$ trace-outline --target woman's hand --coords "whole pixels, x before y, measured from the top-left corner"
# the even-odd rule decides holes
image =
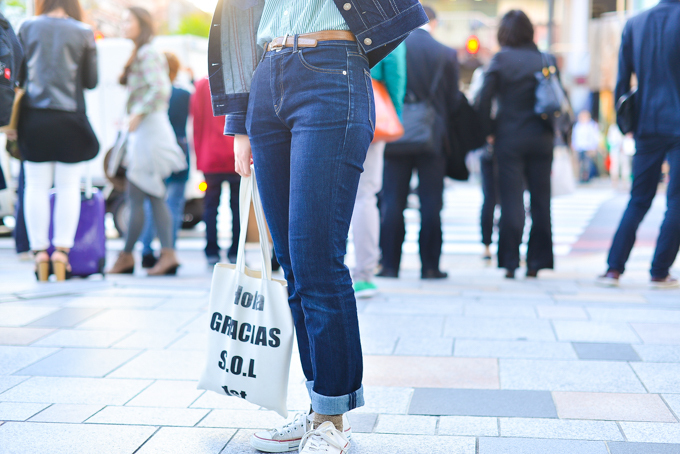
[[[138,128],[142,121],[144,117],[144,115],[140,114],[134,114],[130,119],[128,129],[129,127],[129,132],[133,132]]]
[[[248,135],[235,135],[234,140],[235,172],[244,177],[249,177],[251,174],[252,153],[250,141]]]

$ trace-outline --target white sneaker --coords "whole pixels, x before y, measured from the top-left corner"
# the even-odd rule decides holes
[[[282,426],[266,431],[256,432],[251,438],[251,446],[256,449],[263,452],[285,452],[297,449],[301,440],[307,432],[312,431],[313,414],[301,413],[297,413],[294,417],[292,421],[286,423]],[[351,440],[351,428],[347,416],[343,414],[343,425],[345,437]]]
[[[349,451],[350,443],[346,437],[339,431],[335,427],[330,421],[326,421],[317,428],[306,433],[300,442],[299,449],[300,454],[324,453],[337,454],[347,454]]]

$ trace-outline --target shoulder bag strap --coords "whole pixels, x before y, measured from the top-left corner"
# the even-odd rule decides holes
[[[440,62],[436,73],[429,91],[427,101],[432,101],[434,98],[436,90],[441,79],[443,74],[444,67],[446,63],[446,55],[443,55]]]

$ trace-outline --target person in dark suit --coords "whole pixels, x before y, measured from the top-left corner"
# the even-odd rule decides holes
[[[615,91],[616,100],[630,91],[632,73],[637,74],[638,88],[635,98],[636,127],[634,133],[637,151],[633,159],[633,184],[631,190],[631,198],[613,240],[608,259],[608,272],[597,280],[601,284],[610,286],[617,285],[635,241],[637,228],[651,206],[661,175],[664,160],[668,160],[670,167],[670,181],[667,188],[667,211],[658,236],[656,248],[650,271],[652,287],[663,288],[680,286],[678,280],[672,277],[669,271],[680,249],[680,63],[680,2],[676,0],[662,0],[658,5],[630,19],[623,30],[619,58],[618,80]]]
[[[493,58],[485,74],[485,79],[476,106],[497,158],[501,212],[498,252],[498,267],[507,269],[506,278],[513,278],[520,263],[520,250],[525,222],[524,191],[526,186],[531,196],[530,207],[532,222],[527,255],[527,277],[536,277],[539,270],[553,267],[553,252],[550,205],[550,179],[553,154],[554,134],[552,125],[534,113],[536,83],[536,75],[543,69],[543,58],[534,42],[534,30],[531,22],[523,11],[511,10],[502,18],[498,32],[498,39],[501,49]],[[491,108],[494,97],[498,102],[498,110],[495,121],[491,121]]]
[[[406,39],[407,59],[407,91],[406,102],[419,102],[427,100],[438,72],[441,73],[432,101],[437,114],[436,128],[439,146],[439,153],[423,153],[415,148],[412,152],[391,155],[388,150],[385,157],[381,203],[382,214],[380,242],[382,253],[382,270],[378,275],[384,277],[398,277],[405,231],[403,212],[406,207],[413,170],[418,172],[418,193],[420,201],[421,225],[419,244],[421,263],[421,278],[426,279],[441,279],[449,276],[439,268],[442,245],[442,233],[440,212],[443,206],[443,194],[448,140],[446,134],[448,119],[455,109],[459,94],[458,83],[458,63],[455,51],[438,42],[430,34],[437,25],[436,14],[432,8],[424,7],[430,23],[415,31]]]

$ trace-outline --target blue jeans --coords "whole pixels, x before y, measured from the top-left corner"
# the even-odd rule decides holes
[[[230,186],[230,207],[232,215],[232,243],[227,253],[227,257],[231,260],[237,254],[240,231],[239,196],[240,180],[240,176],[236,174],[218,173],[208,173],[204,174],[207,187],[204,200],[204,220],[206,227],[206,242],[205,253],[207,257],[219,257],[220,249],[218,242],[218,236],[217,219],[222,191],[222,184],[227,181]]]
[[[650,272],[653,278],[666,278],[680,248],[680,138],[676,138],[638,139],[636,143],[637,151],[633,159],[633,184],[631,190],[631,198],[613,240],[608,259],[608,268],[623,273],[625,266],[635,242],[637,229],[650,207],[656,194],[661,175],[663,162],[667,159],[670,165],[670,181],[667,188],[667,210],[659,234]]]
[[[181,227],[184,213],[185,196],[184,198],[186,181],[167,180],[166,203],[170,212],[173,224],[172,237],[172,243],[174,249],[178,231]],[[143,245],[142,255],[153,254],[151,244],[156,235],[156,229],[150,202],[147,198],[144,203],[145,217],[145,224],[140,239]]]
[[[266,53],[256,71],[251,89],[246,124],[252,147],[254,163],[263,206],[273,239],[276,255],[284,271],[288,284],[290,305],[295,324],[302,366],[307,379],[314,411],[326,415],[342,414],[363,405],[362,373],[363,367],[356,303],[349,271],[344,263],[348,233],[363,162],[372,139],[374,119],[372,87],[367,59],[356,43],[341,41],[319,42],[317,48],[287,48]]]

